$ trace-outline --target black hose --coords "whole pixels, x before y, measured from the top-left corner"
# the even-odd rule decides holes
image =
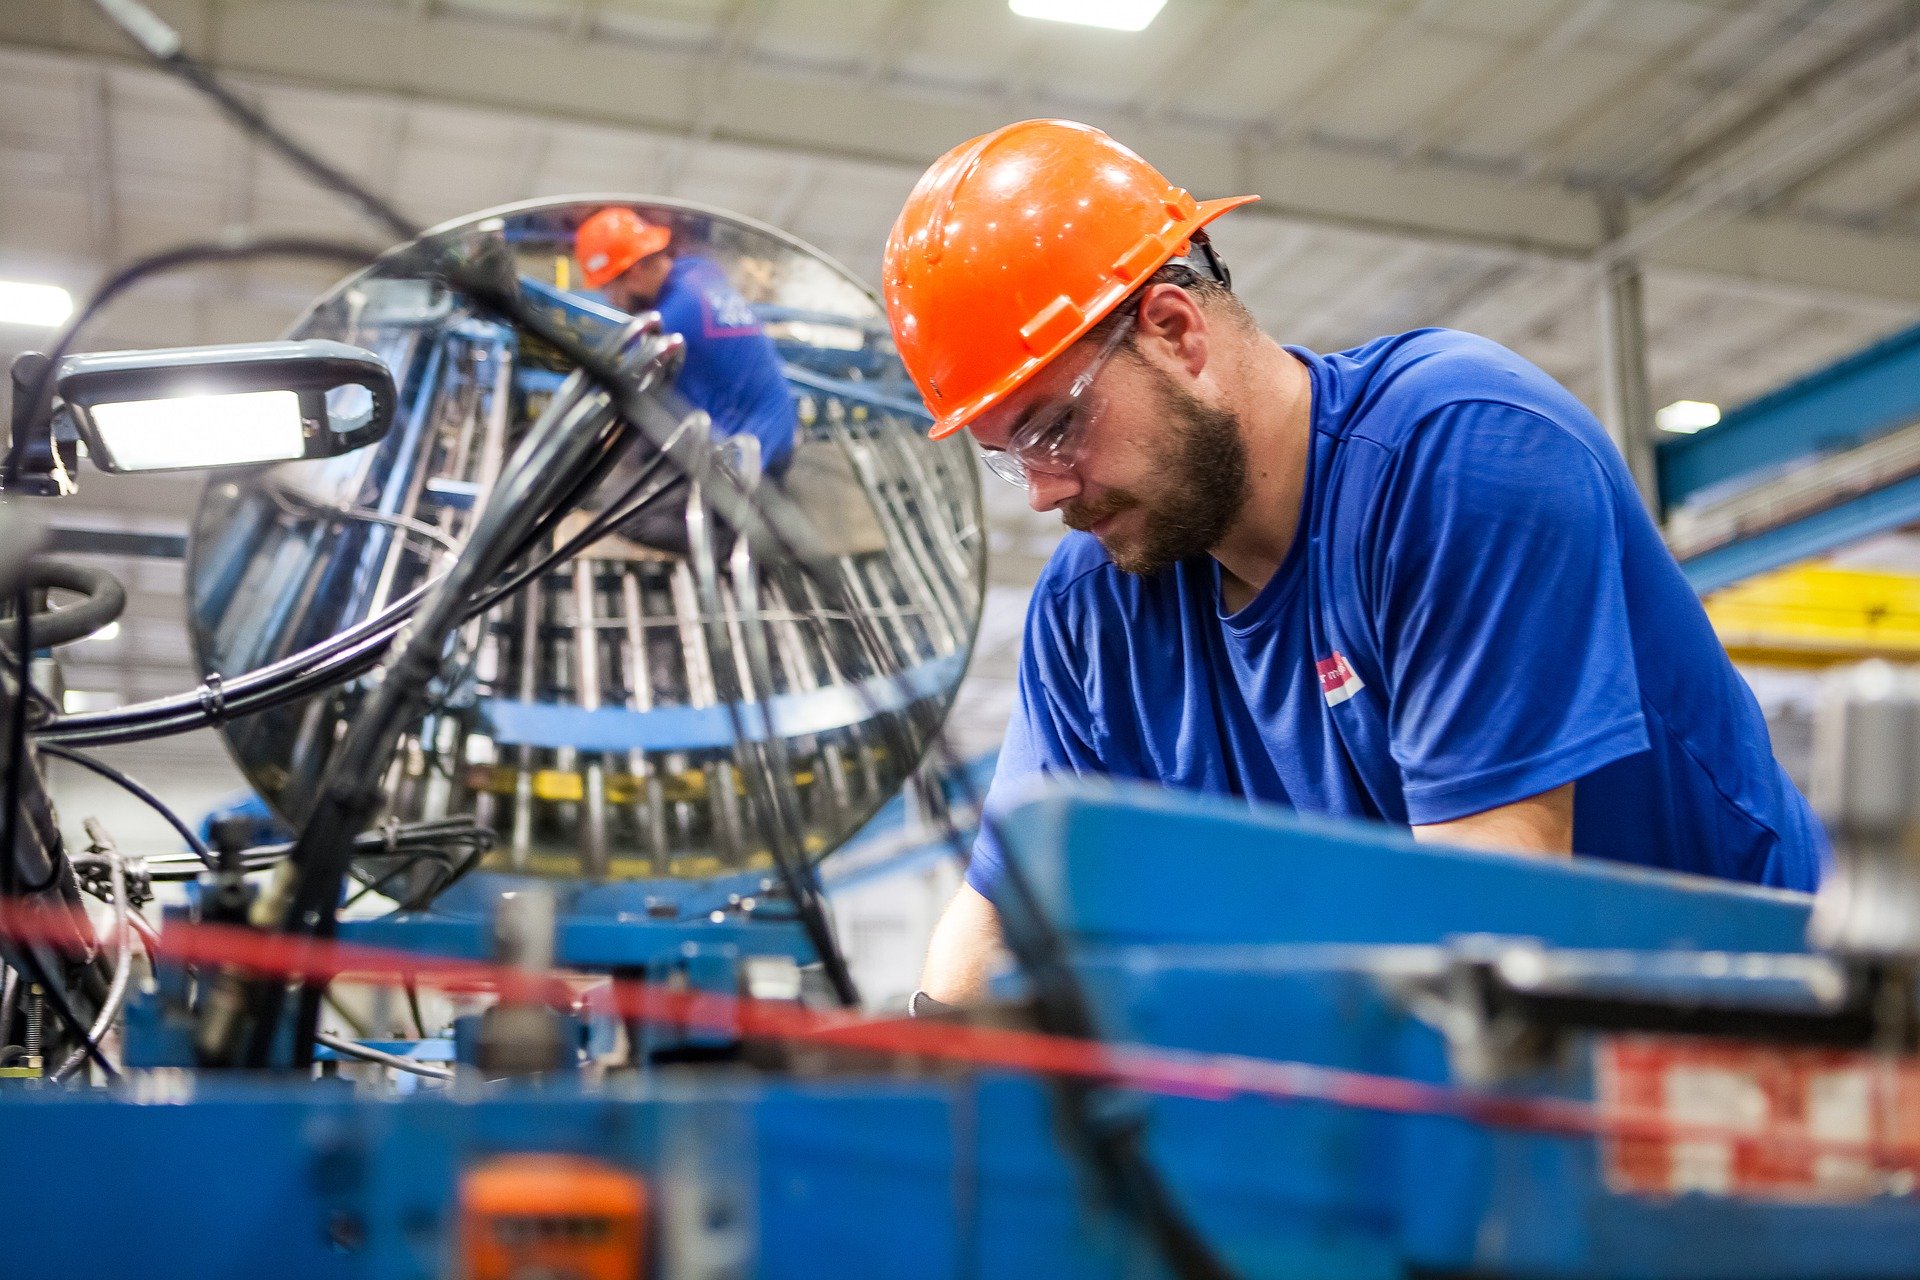
[[[57,843],[45,852],[50,869],[42,885],[22,884],[18,856],[25,815],[27,693],[31,689],[30,662],[35,641],[29,591],[22,587],[13,596],[15,615],[14,653],[6,656],[16,665],[11,690],[5,677],[0,677],[0,703],[9,702],[7,725],[4,795],[0,797],[0,899],[19,898],[59,885],[64,860]],[[119,1074],[105,1058],[70,1003],[66,986],[54,982],[53,973],[31,941],[14,949],[22,980],[39,984],[58,1021],[112,1079]],[[29,829],[28,838],[38,843],[38,837]]]
[[[288,857],[294,874],[279,912],[282,932],[326,936],[333,934],[341,884],[351,859],[351,843],[383,800],[378,781],[403,724],[424,707],[426,691],[439,668],[445,639],[467,617],[472,598],[501,572],[538,525],[581,476],[604,465],[624,435],[625,425],[584,372],[575,374],[519,444],[498,488],[489,497],[462,552],[423,604],[404,643],[389,661],[383,678],[357,710],[328,767],[314,806]],[[264,1068],[269,1062],[286,991],[282,983],[255,983],[248,1039],[239,1047],[242,1065]],[[303,984],[296,1020],[296,1063],[308,1064],[322,984]],[[644,334],[636,328],[627,335],[637,342]]]
[[[56,743],[40,743],[39,750],[44,754],[81,766],[116,784],[149,806],[179,833],[190,849],[210,868],[216,865],[214,854],[201,837],[174,811],[149,790],[129,775],[114,766]]]
[[[83,599],[33,615],[31,626],[36,642],[45,648],[80,640],[119,618],[127,602],[126,590],[115,576],[97,567],[36,556],[26,567],[24,586],[36,590],[61,590],[80,594]]]

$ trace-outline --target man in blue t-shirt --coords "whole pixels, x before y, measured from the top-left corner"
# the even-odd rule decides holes
[[[1071,529],[1040,578],[1028,611],[1017,702],[986,806],[999,813],[1024,781],[1046,773],[1114,775],[1409,827],[1419,839],[1551,855],[1584,855],[1802,890],[1814,888],[1827,852],[1817,820],[1774,759],[1762,715],[1644,509],[1618,452],[1578,400],[1530,363],[1488,340],[1448,330],[1417,330],[1326,357],[1267,338],[1237,298],[1201,227],[1240,201],[1198,203],[1105,134],[1063,121],[1030,121],[975,139],[934,165],[911,196],[889,241],[885,280],[895,339],[943,434],[970,427],[995,471],[1027,487],[1034,509],[1058,511]],[[922,986],[938,1001],[976,998],[997,938],[1005,855],[988,830],[932,942]]]
[[[599,290],[615,306],[631,314],[655,309],[665,329],[685,339],[685,358],[674,389],[711,418],[714,440],[745,435],[758,440],[760,469],[776,480],[784,473],[794,450],[797,423],[794,403],[775,348],[747,303],[716,264],[699,255],[675,253],[670,228],[647,222],[630,209],[613,205],[587,217],[576,232],[575,249],[586,283]],[[684,550],[683,486],[664,496],[623,532],[652,545]]]

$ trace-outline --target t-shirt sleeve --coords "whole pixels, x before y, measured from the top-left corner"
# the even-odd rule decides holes
[[[1024,795],[1037,779],[1049,773],[1087,773],[1099,771],[1090,730],[1090,714],[1081,681],[1068,656],[1075,652],[1069,642],[1061,600],[1038,592],[1028,610],[1018,673],[1017,694],[993,778],[983,803],[983,818],[966,873],[966,882],[990,901],[995,901],[1006,876],[1006,854],[999,836],[1007,809]]]
[[[1648,747],[1624,591],[1619,496],[1623,483],[1575,432],[1534,412],[1499,404],[1472,402],[1452,405],[1423,422],[1407,444],[1383,499],[1373,562],[1381,650],[1389,679],[1391,751],[1402,774],[1409,821],[1416,825],[1458,819],[1543,793]]]

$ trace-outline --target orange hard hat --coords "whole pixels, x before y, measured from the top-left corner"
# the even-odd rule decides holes
[[[921,176],[893,228],[884,254],[883,279],[888,318],[903,363],[935,417],[932,438],[951,435],[1007,396],[1090,329],[1152,273],[1187,250],[1194,231],[1257,195],[1199,202],[1101,130],[1064,120],[1031,120],[1003,127],[952,149]]]
[[[624,207],[608,207],[597,211],[582,222],[575,234],[575,255],[581,266],[585,282],[592,288],[602,287],[641,260],[666,248],[672,236],[668,228],[648,223],[632,210]]]

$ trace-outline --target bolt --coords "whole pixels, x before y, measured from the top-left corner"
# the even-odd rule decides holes
[[[43,1065],[42,1051],[43,1043],[43,1020],[44,1016],[43,989],[38,983],[29,986],[26,1006],[25,1051],[25,1065],[32,1070],[39,1070]]]

